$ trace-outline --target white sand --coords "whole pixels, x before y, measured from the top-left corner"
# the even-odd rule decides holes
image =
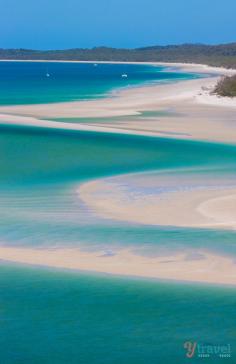
[[[180,69],[184,72],[204,73],[208,74],[225,75],[232,75],[236,74],[236,70],[234,69],[230,69],[222,67],[215,67],[202,64],[194,63],[184,63],[178,62],[180,63],[172,62],[158,62],[154,64],[170,67],[170,69],[171,69],[175,68]]]
[[[162,174],[143,174],[127,175],[116,177],[94,180],[81,185],[77,190],[78,196],[90,209],[93,212],[104,218],[143,224],[169,226],[203,228],[217,228],[236,229],[236,183],[232,184],[228,183],[222,179],[213,181],[204,180],[204,176],[199,176],[198,181],[195,173],[192,177],[187,175],[168,175]]]
[[[115,96],[102,99],[86,101],[79,101],[47,104],[27,105],[5,106],[0,106],[0,113],[10,114],[14,115],[31,116],[43,118],[52,117],[50,118],[61,117],[105,117],[127,115],[134,115],[143,110],[148,110],[157,107],[166,101],[173,102],[177,100],[182,100],[191,99],[201,92],[202,86],[205,87],[213,86],[219,77],[214,77],[212,78],[204,78],[200,79],[183,81],[167,84],[161,84],[150,86],[143,86],[124,89],[120,91],[113,91],[110,96]]]
[[[219,221],[223,225],[228,226],[232,226],[236,230],[236,194],[231,195],[229,190],[228,192],[215,198],[212,198],[203,202],[198,206],[197,211],[201,214],[207,218],[214,219],[212,220]],[[234,192],[236,193],[236,188]]]
[[[201,251],[197,253],[184,253],[166,256],[154,257],[145,257],[137,255],[128,250],[122,250],[115,252],[115,255],[108,255],[104,251],[93,253],[84,252],[77,249],[42,249],[22,248],[6,247],[0,247],[0,259],[13,262],[27,264],[80,270],[121,275],[173,280],[236,285],[236,263],[229,257],[225,257]]]
[[[230,100],[223,98],[217,98],[209,94],[221,74],[229,74],[229,70],[220,69],[214,70],[205,66],[179,64],[175,65],[171,64],[171,68],[175,66],[193,72],[214,73],[215,77],[180,82],[172,84],[135,88],[119,92],[111,98],[84,102],[72,102],[56,104],[0,107],[0,122],[8,124],[39,126],[51,128],[58,128],[74,130],[91,130],[122,133],[128,133],[160,136],[167,136],[175,138],[186,138],[236,143],[236,124],[235,115],[236,99]],[[235,199],[236,191],[235,187],[215,190],[205,190],[179,191],[170,195],[166,194],[162,200],[157,196],[139,196],[135,199],[126,192],[114,186],[107,188],[105,180],[91,182],[82,186],[79,191],[79,196],[95,212],[105,217],[141,223],[183,226],[219,227],[235,228]],[[2,246],[0,250],[0,259],[21,263],[110,273],[167,279],[195,281],[224,284],[236,284],[236,263],[229,258],[204,252],[197,252],[203,255],[203,259],[191,259],[187,253],[165,257],[150,258],[138,256],[128,250],[118,251],[114,257],[96,253],[87,253],[74,249],[39,249],[13,248]],[[88,124],[61,123],[39,120],[39,118],[70,117],[102,117],[118,115],[127,115],[126,121],[92,125]],[[180,115],[161,118],[156,116],[150,120],[129,120],[129,115],[138,115],[140,111],[153,110],[171,110]]]
[[[42,126],[82,130],[90,130],[150,135],[161,137],[166,136],[172,138],[184,138],[222,142],[236,143],[236,122],[235,117],[236,99],[221,98],[209,94],[218,80],[219,72],[227,74],[230,70],[216,69],[213,77],[178,82],[171,84],[166,84],[126,89],[116,93],[111,97],[103,99],[88,101],[72,102],[53,104],[9,106],[0,107],[0,122]],[[100,123],[91,123],[84,124],[47,122],[37,119],[42,118],[109,117],[126,115],[127,121],[112,121],[104,125]],[[143,121],[138,118],[130,120],[128,115],[138,115],[145,110],[171,110],[175,112],[176,116],[150,118]],[[214,73],[212,69],[206,66],[179,64],[178,68],[187,67],[190,72]]]

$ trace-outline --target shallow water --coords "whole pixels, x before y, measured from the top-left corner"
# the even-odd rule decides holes
[[[206,230],[151,227],[125,223],[120,223],[98,217],[94,212],[88,209],[78,197],[77,190],[80,183],[96,178],[126,173],[155,171],[159,173],[166,171],[185,173],[193,178],[201,174],[215,179],[217,175],[226,175],[233,185],[235,179],[234,174],[236,155],[236,147],[227,145],[135,136],[99,133],[66,131],[24,127],[10,127],[2,126],[0,135],[1,155],[0,167],[1,171],[0,212],[1,219],[0,228],[0,239],[4,244],[34,246],[82,246],[88,249],[107,249],[112,246],[128,246],[132,245],[134,249],[148,250],[152,247],[160,251],[166,243],[169,251],[173,251],[175,245],[177,250],[183,247],[197,248],[205,245],[211,250],[235,252],[235,232],[210,232]],[[222,245],[222,233],[225,238]],[[214,244],[211,243],[214,235]]]
[[[218,177],[235,180],[236,146],[228,145],[149,137],[0,125],[0,240],[2,245],[40,247],[68,246],[79,247],[88,251],[117,249],[128,247],[143,255],[167,254],[171,252],[194,251],[204,249],[236,257],[235,231],[209,230],[151,226],[118,222],[100,217],[79,199],[77,189],[80,184],[96,178],[135,173],[160,173],[168,171],[176,174],[184,172],[192,177],[202,175],[214,178]],[[235,288],[220,288],[189,284],[175,284],[137,279],[120,278],[0,264],[0,274],[1,364],[88,363],[130,364],[145,363],[187,363],[183,343],[188,340],[215,345],[235,344]],[[117,81],[116,77],[130,66],[102,66],[63,64],[48,64],[51,80],[45,79],[45,64],[13,64],[0,64],[0,104],[10,104],[50,102],[102,96],[116,86],[123,86],[123,80]],[[145,81],[170,81],[173,77],[157,70],[136,66],[125,71],[134,76],[133,84]],[[85,92],[82,70],[92,73]],[[207,361],[216,363],[224,360],[213,357]],[[175,74],[176,79],[187,78],[192,76]],[[141,117],[166,117],[151,113]],[[103,72],[96,79],[95,72]],[[193,363],[203,361],[195,357]],[[78,85],[78,76],[82,83]]]
[[[128,120],[129,122],[133,120],[135,121],[139,120],[142,121],[153,119],[155,120],[163,117],[179,116],[179,114],[174,112],[170,110],[164,110],[162,111],[140,111],[138,115],[128,115],[108,117],[88,117],[84,118],[82,117],[74,118],[76,117],[68,118],[47,118],[44,120],[49,120],[66,123],[64,122],[71,123],[84,123],[88,124],[101,123],[101,124],[127,121]]]

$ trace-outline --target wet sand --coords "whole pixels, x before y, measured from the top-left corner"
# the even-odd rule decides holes
[[[104,251],[89,253],[74,249],[65,248],[61,249],[42,249],[24,248],[4,247],[0,247],[0,259],[7,261],[40,266],[46,266],[95,272],[100,273],[107,273],[111,274],[151,278],[172,280],[232,285],[236,285],[236,266],[234,260],[230,258],[212,254],[202,251],[194,254],[190,252],[174,255],[155,257],[146,257],[140,256],[128,250],[121,250],[113,253]]]
[[[1,124],[22,125],[40,127],[95,131],[130,134],[138,134],[160,137],[167,136],[171,138],[203,140],[226,143],[236,143],[236,121],[235,117],[236,100],[219,98],[210,94],[221,74],[228,74],[225,69],[216,70],[203,66],[175,65],[181,69],[185,67],[192,72],[212,73],[211,77],[162,85],[134,88],[113,93],[109,98],[100,100],[41,105],[31,105],[0,107],[0,120]],[[116,185],[107,187],[107,181],[97,180],[83,185],[77,190],[77,194],[94,212],[108,218],[144,224],[224,228],[236,229],[235,212],[236,186],[214,189],[196,189],[157,196],[139,195],[137,199]],[[49,249],[15,248],[3,246],[0,249],[0,259],[20,263],[91,271],[144,277],[224,284],[236,284],[236,263],[229,257],[220,256],[201,251],[197,252],[197,258],[186,252],[180,255],[171,255],[167,257],[141,257],[128,250],[118,251],[113,254],[101,253],[87,253],[74,249]],[[80,124],[66,122],[64,123],[39,119],[85,117],[110,117],[123,115],[128,118],[124,121],[112,121],[106,124],[98,123],[94,126],[91,122]],[[139,116],[140,112],[147,111],[171,111],[176,115],[161,117],[153,117],[144,121],[140,118],[129,120],[130,115]]]
[[[227,183],[227,179],[205,180],[203,176],[198,179],[194,173],[192,177],[175,175],[155,174],[147,174],[138,174],[101,179],[88,182],[79,186],[77,192],[78,196],[90,209],[94,213],[104,218],[149,225],[153,225],[195,228],[236,229],[236,182]]]

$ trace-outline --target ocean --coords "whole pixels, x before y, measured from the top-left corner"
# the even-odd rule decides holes
[[[236,147],[232,145],[131,135],[52,129],[23,126],[12,126],[2,123],[0,127],[0,240],[2,246],[46,248],[61,247],[78,247],[88,251],[97,251],[128,247],[146,256],[206,248],[210,251],[236,256],[235,231],[151,226],[112,220],[100,217],[86,207],[76,196],[76,189],[82,183],[99,178],[122,176],[123,174],[172,172],[177,173],[202,174],[204,178],[224,175],[233,181],[235,176]],[[188,341],[212,345],[234,345],[236,340],[235,321],[235,289],[231,287],[220,287],[201,284],[175,283],[127,277],[119,277],[63,270],[9,264],[5,262],[0,265],[0,276],[1,364],[65,363],[100,364],[182,363],[189,362],[184,345]],[[30,62],[1,62],[0,67],[0,105],[8,105],[58,102],[102,98],[121,88],[161,82],[174,82],[200,76],[170,71],[163,67],[133,65],[56,63]],[[200,358],[196,356],[190,362],[233,362],[233,358]],[[124,73],[128,75],[128,79],[120,77]]]
[[[114,90],[117,89],[137,86],[141,84],[147,84],[161,82],[168,82],[199,77],[198,75],[176,72],[171,72],[162,67],[155,67],[147,65],[123,64],[96,64],[96,66],[92,63],[71,63],[49,62],[1,62],[0,67],[0,105],[38,104],[43,103],[61,102],[70,101],[95,99],[103,97]],[[121,76],[127,75],[127,78]]]
[[[147,280],[115,277],[28,267],[1,265],[0,270],[0,308],[1,328],[0,332],[1,354],[1,362],[5,364],[19,363],[36,364],[67,363],[76,364],[80,363],[115,364],[125,363],[134,364],[159,363],[177,364],[206,362],[213,363],[234,363],[233,358],[198,358],[197,354],[191,359],[187,358],[184,343],[190,341],[207,345],[231,345],[233,351],[235,340],[235,308],[236,302],[235,289],[224,287],[204,286],[196,284],[177,284]]]

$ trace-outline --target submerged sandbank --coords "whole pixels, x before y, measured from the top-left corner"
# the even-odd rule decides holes
[[[230,257],[211,254],[207,252],[201,251],[193,253],[191,251],[176,255],[174,254],[168,256],[146,257],[140,256],[129,250],[121,250],[114,252],[99,251],[101,252],[88,253],[75,248],[59,248],[61,249],[45,248],[38,249],[30,248],[19,248],[2,246],[0,249],[0,259],[6,261],[34,265],[89,271],[100,273],[106,273],[118,275],[132,276],[161,279],[219,284],[236,285],[236,266],[234,260]]]
[[[95,131],[124,134],[136,134],[161,137],[166,136],[173,138],[207,140],[232,143],[236,143],[236,135],[233,131],[236,125],[235,118],[235,110],[236,102],[229,105],[224,98],[217,98],[217,108],[209,102],[207,98],[213,99],[209,93],[219,78],[215,76],[211,77],[162,85],[143,87],[122,91],[110,98],[92,101],[55,104],[0,107],[0,123],[6,124],[53,128],[61,129]],[[3,246],[0,250],[0,259],[27,264],[93,271],[114,274],[119,274],[153,278],[194,281],[210,283],[235,284],[236,270],[235,262],[230,258],[199,251],[197,255],[186,253],[164,257],[149,258],[139,256],[131,251],[123,250],[114,253],[86,253],[76,249],[52,249],[14,248]],[[104,217],[145,224],[182,226],[235,228],[235,211],[234,204],[236,192],[235,186],[213,190],[200,190],[178,191],[169,195],[162,199],[154,195],[139,195],[136,200],[125,191],[113,186],[107,187],[106,181],[100,179],[81,186],[79,193],[80,198],[96,213],[100,214]],[[86,124],[65,123],[47,120],[40,120],[40,118],[71,117],[111,117],[121,115],[127,115],[127,121],[108,123],[104,125],[98,122],[95,127],[91,122]],[[152,110],[169,110],[173,110],[177,115],[163,118],[155,117],[150,120],[129,120],[129,115],[138,115],[141,111]]]
[[[113,177],[95,180],[80,185],[77,190],[78,196],[89,208],[93,213],[104,218],[142,224],[152,225],[199,228],[205,228],[236,229],[236,184],[234,180],[235,176],[221,178],[216,175],[205,175],[202,173],[188,173],[183,171],[181,175],[178,173],[167,174],[164,172],[157,174],[146,173]]]

